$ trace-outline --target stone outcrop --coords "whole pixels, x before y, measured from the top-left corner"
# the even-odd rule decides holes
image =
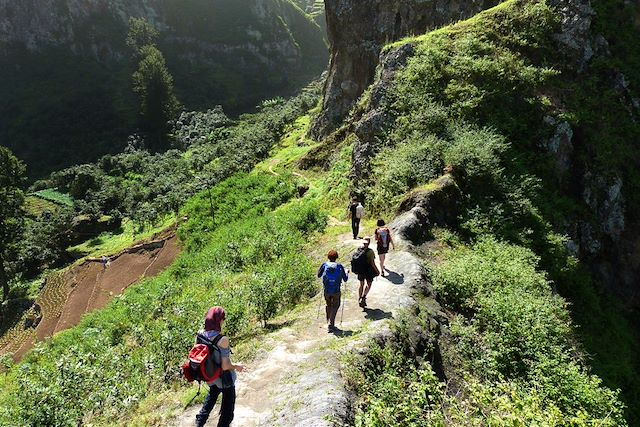
[[[422,34],[429,30],[458,20],[467,18],[480,11],[496,4],[498,0],[481,0],[457,1],[437,0],[431,1],[409,0],[325,0],[325,9],[327,25],[327,34],[331,47],[331,56],[327,79],[325,84],[322,111],[315,121],[310,132],[312,137],[319,139],[326,137],[339,126],[362,93],[373,81],[381,50],[385,44],[410,35]]]
[[[460,209],[460,203],[462,199],[462,194],[452,175],[446,174],[424,188],[414,190],[402,201],[398,210],[399,216],[394,220],[394,224],[403,239],[415,245],[420,245],[432,238],[431,231],[432,226],[455,227]]]

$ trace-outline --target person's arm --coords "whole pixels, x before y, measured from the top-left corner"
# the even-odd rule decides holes
[[[391,236],[391,232],[389,228],[388,231],[388,236],[389,242],[393,249],[395,250],[395,242],[394,244],[393,240]]]
[[[345,269],[344,266],[340,265],[340,266],[342,270],[342,278],[344,282],[347,282],[348,280],[348,274]]]
[[[371,255],[369,258],[368,256],[370,265],[373,269],[376,274],[377,275],[381,274],[375,262],[375,254],[374,254],[372,249],[369,249]]]
[[[221,361],[222,369],[226,371],[234,370],[238,372],[242,372],[244,370],[244,366],[240,364],[232,364],[230,360],[230,354],[229,341],[226,336],[222,337],[218,343],[218,347],[220,348],[221,354]]]
[[[324,271],[325,266],[324,262],[320,267],[317,273],[317,277],[320,278],[322,275]]]

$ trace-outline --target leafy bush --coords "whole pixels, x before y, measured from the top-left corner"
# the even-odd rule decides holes
[[[482,387],[504,381],[515,381],[518,387],[533,388],[543,407],[549,405],[565,417],[588,420],[614,420],[612,425],[624,425],[622,406],[615,393],[601,385],[601,380],[588,374],[574,344],[574,333],[564,299],[552,293],[545,274],[537,270],[538,258],[530,250],[485,238],[469,249],[460,249],[448,254],[447,261],[434,269],[433,278],[434,288],[445,304],[458,308],[464,315],[457,316],[450,327],[456,343],[455,351],[460,357],[460,369],[483,381]]]
[[[414,357],[405,351],[408,342],[401,337],[407,332],[402,330],[403,326],[398,325],[399,329],[392,340],[380,344],[373,341],[369,343],[366,353],[361,355],[348,355],[344,361],[344,374],[348,385],[357,395],[353,425],[360,427],[383,427],[418,426],[424,427],[443,424],[443,418],[439,408],[444,398],[445,386],[438,379],[428,363],[419,364]]]

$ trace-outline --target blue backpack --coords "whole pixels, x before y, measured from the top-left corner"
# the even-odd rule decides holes
[[[338,263],[332,262],[326,262],[322,278],[324,286],[325,292],[329,294],[334,294],[339,292],[342,278],[341,269]]]

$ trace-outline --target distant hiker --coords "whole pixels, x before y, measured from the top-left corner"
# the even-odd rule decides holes
[[[348,274],[345,270],[343,265],[336,262],[338,255],[337,251],[331,249],[327,256],[329,261],[322,264],[318,270],[317,277],[322,277],[324,289],[324,296],[326,304],[326,318],[328,325],[328,332],[333,332],[336,330],[335,325],[335,320],[341,301],[341,283],[348,281]]]
[[[103,255],[101,258],[101,263],[103,267],[103,271],[104,269],[105,271],[109,263],[109,261],[107,257]]]
[[[395,245],[392,239],[390,229],[385,225],[385,221],[380,218],[377,222],[377,228],[375,232],[375,237],[377,244],[377,252],[379,257],[380,265],[380,272],[383,277],[385,271],[384,264],[386,256],[389,250],[390,244],[395,251]]]
[[[351,261],[352,271],[357,274],[360,284],[358,292],[358,298],[360,307],[364,308],[367,306],[366,302],[366,298],[371,288],[374,278],[380,274],[375,263],[375,253],[369,246],[371,241],[370,237],[365,237],[363,241],[363,246],[356,251]],[[364,283],[366,279],[367,284],[366,289]]]
[[[243,365],[232,364],[230,360],[230,345],[229,340],[226,336],[216,339],[221,333],[225,318],[225,310],[221,307],[211,307],[207,313],[204,323],[204,330],[198,333],[210,341],[215,342],[221,352],[213,354],[222,360],[217,361],[222,367],[222,375],[213,382],[210,386],[209,392],[206,397],[202,408],[196,417],[196,427],[200,427],[204,426],[217,400],[219,394],[222,394],[222,400],[220,410],[220,416],[217,427],[228,427],[231,423],[234,417],[234,411],[236,395],[235,389],[236,371],[241,373],[244,369]]]
[[[364,217],[364,208],[360,202],[359,202],[357,197],[353,197],[348,209],[348,215],[350,219],[351,217],[353,238],[356,239],[358,238],[360,224],[360,220]]]

